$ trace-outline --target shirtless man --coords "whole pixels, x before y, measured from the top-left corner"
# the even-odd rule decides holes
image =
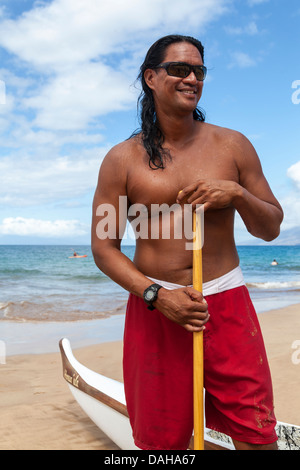
[[[142,449],[186,449],[192,432],[192,332],[204,329],[204,383],[206,391],[206,426],[231,435],[237,449],[277,449],[271,379],[259,325],[239,268],[239,260],[234,239],[234,215],[237,210],[250,233],[269,242],[278,236],[283,213],[263,174],[258,156],[249,141],[240,133],[205,123],[202,114],[195,111],[202,94],[205,71],[203,67],[203,47],[199,41],[186,36],[168,36],[156,42],[149,50],[141,70],[144,95],[142,118],[144,124],[150,114],[154,124],[142,127],[143,132],[114,147],[106,156],[101,166],[93,204],[92,248],[96,265],[113,280],[130,292],[127,309],[124,339],[124,380],[127,405],[136,445]],[[133,263],[120,250],[121,237],[101,239],[97,236],[97,225],[101,219],[96,210],[103,204],[110,204],[115,208],[117,234],[119,227],[119,196],[126,196],[129,208],[134,204],[143,204],[149,211],[150,222],[152,204],[204,204],[203,295],[192,288],[192,252],[186,249],[186,239],[138,238]],[[160,152],[151,151],[148,144],[155,129],[152,150],[160,141]],[[147,299],[147,289],[154,284],[152,301]],[[178,67],[168,62],[183,62],[191,66]]]

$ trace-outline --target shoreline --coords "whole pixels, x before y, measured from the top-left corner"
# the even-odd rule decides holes
[[[66,337],[70,340],[73,349],[115,341],[119,341],[123,339],[123,335],[125,319],[125,313],[117,313],[104,318],[90,319],[83,319],[71,321],[22,321],[4,320],[0,321],[0,341],[4,342],[6,346],[6,356],[12,356],[30,354],[46,354],[59,351],[58,347],[58,343],[61,338]],[[274,301],[267,301],[251,298],[259,319],[263,316],[284,309],[298,305],[300,306],[300,302],[283,299]],[[278,304],[278,308],[274,308],[274,304]]]
[[[125,314],[117,314],[106,318],[93,320],[83,320],[64,322],[21,322],[5,321],[1,322],[0,340],[4,341],[6,345],[6,356],[17,356],[26,354],[47,354],[59,351],[58,344],[59,340],[64,337],[69,338],[74,349],[110,342],[122,340],[123,332],[124,328]],[[26,343],[23,341],[26,336]]]
[[[0,364],[1,381],[0,386],[0,437],[0,450],[115,450],[119,449],[93,423],[80,408],[73,398],[62,375],[62,367],[57,341],[57,352],[10,355],[6,356],[6,364]],[[300,425],[300,404],[298,399],[300,386],[300,363],[293,362],[293,353],[298,352],[291,347],[295,341],[300,341],[300,303],[258,314],[259,320],[263,334],[272,375],[275,401],[275,413],[278,420],[291,424]],[[71,346],[75,351],[76,359],[91,369],[122,382],[122,360],[123,346],[122,339],[112,340],[108,338],[107,341],[77,347],[71,339]],[[105,335],[104,329],[97,333],[89,321],[91,336],[84,341],[96,341],[101,336]],[[112,319],[109,332],[119,334],[122,329],[116,330],[115,316],[100,321],[106,321]],[[86,334],[80,323],[76,325],[82,336]],[[36,331],[31,331],[33,337]],[[298,356],[300,361],[300,347]]]

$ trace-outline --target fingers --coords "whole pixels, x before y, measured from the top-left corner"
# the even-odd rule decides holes
[[[197,319],[191,320],[187,323],[183,325],[182,326],[188,331],[193,332],[197,332],[204,331],[206,328],[205,324],[209,321],[210,316],[207,311],[207,313],[206,317],[202,320]]]
[[[189,318],[186,318],[186,324],[188,324],[192,326],[197,328],[201,328],[208,322],[210,318],[210,313],[209,315],[208,311],[204,311],[206,312],[195,312],[194,314],[189,316]]]
[[[202,206],[204,211],[210,208],[211,204],[207,200],[207,194],[206,190],[205,181],[198,181],[179,192],[177,196],[176,202],[179,204],[190,204],[193,210],[197,209],[197,207]]]
[[[183,326],[188,331],[193,332],[197,332],[205,330],[205,324],[209,321],[210,315],[208,312],[208,305],[201,292],[191,289],[189,293],[190,298],[193,300],[193,303],[189,305],[188,309],[185,313]]]
[[[196,182],[186,187],[178,193],[176,201],[178,203],[188,202],[187,200],[191,193],[195,192],[199,185],[199,181]]]
[[[209,320],[210,316],[208,312],[208,305],[206,301],[203,297],[202,293],[190,287],[187,287],[163,292],[159,298],[157,307],[166,317],[185,328],[187,331],[194,332],[201,331],[205,328],[204,326]]]
[[[191,204],[191,205],[194,210],[197,206],[203,206],[203,210],[225,208],[232,204],[232,201],[236,193],[237,184],[234,182],[226,180],[208,179],[205,180],[201,179],[181,190],[177,197],[177,203]]]
[[[183,325],[184,329],[188,331],[189,332],[193,333],[197,333],[205,330],[206,327],[205,326],[201,327],[197,327],[192,325],[187,324],[189,325]]]

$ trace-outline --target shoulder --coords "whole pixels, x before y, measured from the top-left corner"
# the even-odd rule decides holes
[[[132,163],[132,159],[138,155],[143,151],[143,147],[140,134],[129,139],[117,144],[111,148],[105,157],[103,161],[108,162],[112,164],[116,164],[116,163],[124,165],[128,163]]]
[[[141,140],[139,136],[136,136],[127,140],[117,144],[110,149],[105,156],[103,160],[100,168],[100,172],[105,171],[111,169],[120,173],[130,166],[135,157],[140,153],[142,149]]]
[[[141,140],[139,136],[136,136],[129,139],[119,143],[115,145],[109,150],[104,159],[105,160],[116,162],[117,161],[123,161],[125,160],[134,154],[141,151]]]
[[[207,130],[210,134],[212,139],[217,146],[222,149],[223,154],[233,158],[237,166],[240,167],[244,165],[260,164],[259,158],[255,149],[253,145],[250,141],[245,135],[238,131],[227,128],[214,125],[210,124],[206,124],[207,126]]]
[[[204,123],[207,134],[208,132],[211,136],[211,137],[223,144],[235,146],[239,146],[242,148],[251,144],[248,138],[240,132],[232,129],[211,124],[208,123]]]

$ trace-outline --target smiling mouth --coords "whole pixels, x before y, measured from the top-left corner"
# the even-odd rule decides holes
[[[184,94],[192,95],[192,96],[197,94],[198,93],[194,90],[188,90],[185,89],[181,90],[177,90],[180,92]]]

